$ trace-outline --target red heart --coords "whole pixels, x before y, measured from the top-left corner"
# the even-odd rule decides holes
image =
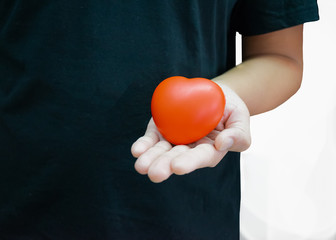
[[[181,76],[175,76],[166,79],[159,84],[153,93],[151,105],[152,117],[159,131],[166,140],[175,145],[192,143],[202,138],[211,132],[217,125],[223,116],[225,105],[225,97],[223,91],[217,84],[210,80],[203,78],[193,78],[189,79]]]

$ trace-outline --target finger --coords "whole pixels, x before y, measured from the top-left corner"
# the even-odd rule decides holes
[[[213,144],[205,143],[196,146],[196,147],[185,152],[173,159],[171,164],[172,172],[176,174],[181,175],[189,173],[197,169],[207,167],[213,167],[217,165],[224,156],[225,156],[226,152],[222,151],[217,151]]]
[[[172,148],[172,146],[169,142],[165,141],[159,141],[159,142],[142,154],[139,157],[136,161],[134,166],[137,172],[141,174],[147,174],[150,166],[158,157],[168,151]]]
[[[154,133],[152,133],[145,136],[141,137],[135,142],[133,144],[131,148],[131,152],[134,157],[137,158],[144,153],[151,147],[155,145],[159,140],[159,137]]]
[[[210,140],[214,141],[220,133],[220,131],[216,130],[214,130],[210,132],[207,136],[207,138],[212,139]]]
[[[247,108],[243,105],[239,107],[234,108],[230,114],[226,116],[228,118],[225,123],[225,129],[220,132],[215,140],[215,146],[217,150],[222,151],[232,151],[241,152],[247,149],[251,145],[250,122],[250,115]]]
[[[154,124],[155,123],[151,120],[148,125],[145,133],[144,136],[140,137],[136,142],[134,142],[131,148],[131,152],[134,157],[137,158],[142,154],[147,151],[150,147],[154,146],[160,139],[160,135]]]
[[[174,147],[169,151],[163,154],[156,160],[150,165],[148,172],[148,176],[152,182],[158,183],[163,181],[167,179],[172,175],[171,164],[172,159],[176,158],[176,157],[190,149],[188,146],[184,145],[179,145]]]
[[[240,152],[244,151],[250,147],[251,143],[251,138],[249,130],[242,128],[235,127],[233,128],[226,129],[220,133],[217,137],[215,141],[215,146],[217,150],[222,151],[231,151]]]
[[[224,127],[225,119],[227,119],[229,114],[231,113],[227,111],[225,111],[224,114],[216,127],[215,130],[220,131],[224,130],[225,126]]]

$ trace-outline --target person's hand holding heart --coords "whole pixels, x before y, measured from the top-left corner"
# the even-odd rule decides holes
[[[132,146],[131,151],[134,157],[136,157],[135,168],[140,174],[147,174],[151,181],[156,182],[161,182],[167,179],[173,174],[183,175],[200,168],[216,166],[227,153],[229,151],[242,151],[247,149],[250,145],[249,112],[245,104],[237,94],[225,85],[220,86],[210,80],[202,78],[189,79],[177,76],[169,78],[160,83],[153,94],[151,107],[153,118],[149,121],[145,135],[139,138]]]

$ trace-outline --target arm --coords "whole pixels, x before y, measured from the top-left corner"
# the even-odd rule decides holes
[[[303,26],[299,25],[294,27],[266,34],[249,37],[243,37],[243,60],[242,64],[222,75],[215,78],[214,81],[220,85],[226,85],[235,91],[243,100],[246,104],[249,110],[251,115],[262,113],[270,110],[278,106],[284,102],[298,90],[301,84],[303,67],[302,46],[302,38]]]
[[[200,168],[216,166],[228,151],[245,151],[250,145],[250,137],[249,120],[250,116],[271,110],[284,102],[297,91],[301,84],[302,72],[302,25],[258,36],[244,37],[243,42],[243,63],[213,80],[221,86],[226,96],[226,106],[222,120],[211,134],[192,144],[173,146],[161,136],[152,120],[150,120],[145,135],[137,140],[132,146],[131,150],[134,157],[138,158],[135,163],[135,169],[141,174],[146,174],[154,182],[162,182],[174,174],[186,174]]]

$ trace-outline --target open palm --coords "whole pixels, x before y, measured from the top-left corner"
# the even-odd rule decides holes
[[[222,87],[226,97],[226,107],[222,119],[214,130],[206,136],[198,141],[187,145],[173,145],[163,138],[152,119],[149,122],[145,134],[136,141],[132,146],[131,151],[133,155],[137,159],[135,163],[135,169],[141,174],[147,174],[151,181],[156,182],[161,182],[167,179],[173,174],[183,175],[204,167],[215,167],[227,153],[229,151],[235,151],[240,152],[245,150],[249,147],[251,142],[250,129],[250,114],[245,104],[236,93],[226,87]]]

